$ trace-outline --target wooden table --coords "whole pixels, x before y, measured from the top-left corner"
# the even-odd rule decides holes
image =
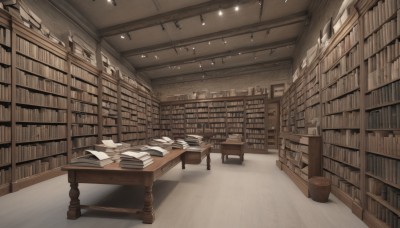
[[[201,148],[201,151],[196,151],[188,149],[185,150],[187,151],[183,154],[182,165],[182,169],[185,169],[185,164],[200,164],[202,160],[206,157],[207,157],[207,170],[210,170],[210,164],[211,158],[210,160],[211,145],[209,144]]]
[[[119,163],[113,163],[101,168],[67,165],[62,167],[62,171],[68,171],[68,181],[70,184],[70,190],[69,192],[70,202],[67,214],[67,219],[78,219],[81,215],[81,209],[87,209],[103,211],[127,213],[138,215],[144,223],[152,224],[155,219],[155,214],[153,206],[153,196],[152,191],[153,183],[165,173],[182,161],[182,167],[184,170],[186,164],[199,164],[206,155],[207,157],[207,169],[210,170],[210,162],[209,153],[211,146],[201,152],[197,152],[196,156],[182,149],[176,149],[167,154],[163,157],[158,157],[152,156],[154,163],[143,169],[126,169],[119,167]],[[81,205],[79,198],[80,192],[78,187],[78,183],[109,184],[135,186],[145,186],[144,205],[143,209],[123,208],[108,207],[88,205]]]
[[[132,213],[139,215],[143,221],[143,223],[153,223],[155,219],[155,215],[153,205],[153,196],[152,191],[153,183],[165,173],[182,161],[182,155],[186,152],[180,148],[179,150],[174,150],[162,157],[153,157],[154,163],[143,169],[128,169],[120,168],[118,163],[112,163],[102,168],[86,167],[69,165],[63,166],[61,170],[68,171],[68,181],[71,187],[69,192],[70,202],[67,214],[67,219],[78,219],[81,215],[81,209],[88,209],[115,212]],[[144,205],[143,209],[120,208],[116,208],[96,206],[81,205],[79,198],[80,192],[78,188],[78,183],[108,184],[138,186],[145,186]]]
[[[228,159],[228,155],[237,155],[240,157],[241,163],[243,163],[244,157],[244,147],[245,143],[243,142],[234,142],[230,141],[228,142],[226,141],[221,143],[221,154],[222,162],[223,164],[225,160],[223,159]]]

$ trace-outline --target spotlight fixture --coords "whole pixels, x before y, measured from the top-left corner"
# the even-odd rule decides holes
[[[227,42],[223,37],[222,40],[223,44],[225,44],[226,46]]]
[[[107,2],[114,5],[114,6],[118,5],[116,3],[116,0],[107,0]]]
[[[254,41],[254,37],[253,33],[251,33],[250,40],[252,43]]]
[[[219,17],[220,16],[223,16],[223,11],[220,9],[218,12]]]
[[[160,23],[160,25],[163,31],[165,31],[165,27],[164,27],[163,23]]]
[[[141,57],[142,58],[147,58],[147,55],[146,54],[142,54]]]
[[[179,23],[180,22],[176,21],[174,23],[176,28],[180,30],[182,30],[182,28]]]
[[[121,35],[120,37],[121,39],[125,39],[125,35]]]
[[[224,64],[225,62],[223,56],[221,59],[221,63]]]
[[[179,66],[177,66],[177,69],[180,70],[182,68]]]
[[[205,74],[202,74],[202,79],[206,78],[205,77]]]
[[[199,64],[199,68],[202,68],[202,64],[200,62]]]
[[[200,19],[202,27],[203,26],[205,26],[205,24],[206,24],[202,15],[201,13],[200,15]]]
[[[132,38],[129,32],[127,32],[126,34],[126,38],[127,36],[129,40],[132,40]]]
[[[241,55],[243,53],[239,52],[238,55]]]
[[[153,57],[157,60],[160,58],[158,57],[160,56],[156,55]]]
[[[215,62],[213,58],[211,61],[211,66],[214,66],[215,64]]]
[[[211,41],[208,41],[208,45],[211,45]]]
[[[237,13],[238,12],[240,8],[239,8],[238,4],[237,7],[236,5],[234,9]]]

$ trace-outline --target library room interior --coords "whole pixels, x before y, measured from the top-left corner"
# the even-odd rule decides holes
[[[52,0],[0,0],[0,228],[75,227],[240,228],[290,228],[295,227],[318,228],[400,228],[400,0]]]

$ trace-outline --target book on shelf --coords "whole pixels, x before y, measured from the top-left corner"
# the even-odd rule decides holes
[[[146,145],[144,146],[143,146],[139,149],[142,151],[148,152],[150,155],[163,157],[164,156],[169,153],[169,151],[162,148],[158,146],[150,146]]]
[[[103,167],[106,165],[113,163],[112,159],[104,152],[97,151],[93,150],[85,150],[86,154],[82,156],[75,158],[72,159],[71,162],[72,165],[80,166],[99,167]]]
[[[140,169],[144,168],[148,166],[154,162],[149,153],[148,152],[138,151],[124,151],[126,152],[121,153],[121,158],[120,167],[125,168],[136,168]]]

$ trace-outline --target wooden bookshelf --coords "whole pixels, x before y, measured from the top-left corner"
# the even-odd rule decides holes
[[[119,118],[118,111],[118,80],[112,76],[107,74],[103,73],[101,77],[102,77],[102,91],[101,95],[102,97],[101,101],[102,105],[102,111],[101,111],[103,126],[102,125],[101,138],[104,139],[111,139],[115,142],[119,142],[118,133],[119,132],[118,125]]]
[[[279,150],[279,156],[278,165],[292,180],[298,187],[306,197],[309,197],[308,184],[308,179],[315,176],[321,176],[321,161],[322,157],[321,148],[321,136],[315,136],[296,134],[285,133],[281,133],[280,136],[282,140],[282,144]]]
[[[227,138],[229,134],[241,134],[247,143],[247,152],[266,153],[268,148],[277,148],[279,127],[279,98],[268,99],[264,96],[257,96],[235,97],[217,98],[197,100],[188,100],[161,102],[160,107],[160,115],[161,126],[175,138],[183,138],[185,134],[197,134],[204,135],[213,145],[213,149],[217,152],[220,148],[220,144]],[[268,118],[268,110],[271,114]],[[269,145],[267,140],[271,140]],[[275,121],[270,123],[268,120]]]

